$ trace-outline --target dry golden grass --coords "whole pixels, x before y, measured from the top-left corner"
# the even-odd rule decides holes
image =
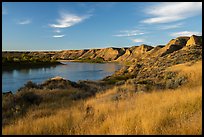
[[[181,70],[182,71],[181,75],[187,75],[189,78],[189,84],[174,90],[156,91],[149,93],[138,93],[124,94],[127,96],[119,100],[113,100],[113,98],[118,92],[116,87],[111,90],[108,90],[102,93],[99,93],[94,97],[81,101],[76,101],[74,106],[61,109],[57,112],[51,115],[47,112],[52,110],[45,110],[46,108],[38,110],[36,108],[35,112],[45,116],[39,117],[32,117],[33,110],[28,112],[27,116],[20,120],[15,124],[3,128],[3,134],[202,134],[202,87],[201,83],[202,79],[202,61],[195,64],[190,66],[182,65],[173,67],[170,69],[177,71]],[[133,87],[123,85],[128,89]]]
[[[190,87],[194,86],[198,86],[202,85],[202,60],[200,61],[198,61],[192,64],[193,63],[188,63],[175,65],[171,67],[168,68],[167,71],[175,71],[179,72],[180,75],[184,75],[187,76],[189,81],[187,85],[186,86]]]

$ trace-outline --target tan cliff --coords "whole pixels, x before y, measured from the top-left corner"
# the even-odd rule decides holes
[[[58,53],[53,57],[57,58],[66,59],[71,59],[72,60],[77,58],[84,54],[84,53],[88,51],[86,50],[64,50]]]
[[[128,48],[130,49],[127,49],[124,55],[121,56],[116,60],[120,62],[125,61],[130,62],[134,62],[138,59],[139,59],[146,54],[149,50],[153,49],[153,48],[152,46],[148,46],[148,45],[143,44],[139,46],[135,46]]]
[[[116,60],[120,62],[126,61],[126,60],[131,54],[132,53],[131,50],[127,49],[126,49],[125,53]]]
[[[100,50],[101,49],[89,49],[89,50],[79,57],[79,59],[88,59],[86,58],[92,59],[96,56],[96,52]]]
[[[202,36],[198,36],[192,35],[188,41],[187,40],[186,46],[189,47],[187,46],[201,45],[202,43]]]
[[[155,47],[143,44],[139,46],[134,46],[127,48],[117,48],[109,47],[111,48],[93,49],[73,50],[52,51],[48,52],[14,52],[9,52],[4,51],[2,52],[2,56],[20,56],[23,54],[27,54],[31,56],[39,56],[50,57],[56,59],[72,60],[85,59],[94,59],[101,58],[105,61],[114,61],[122,63],[128,63],[126,62],[132,63],[137,62],[140,60],[151,60],[152,58],[156,58],[164,56],[180,50],[188,50],[188,48],[196,45],[198,46],[202,46],[202,36],[198,36],[192,35],[191,37],[187,37],[183,36],[182,37],[178,37],[169,41],[166,45],[162,46],[163,45],[157,46]]]
[[[178,50],[182,48],[186,45],[186,43],[189,38],[187,37],[178,37],[178,38],[170,40],[165,46],[166,47],[161,48],[163,49],[158,50],[157,55],[158,56],[164,56],[168,54]]]
[[[100,50],[96,52],[96,54],[95,58],[100,57],[104,59],[106,61],[112,61],[117,59],[119,55],[120,57],[125,51],[125,49],[121,48],[102,48],[104,49],[100,49]]]
[[[145,51],[141,50],[143,48],[134,47],[128,48],[123,56],[119,57],[118,60],[120,62],[126,62],[130,66],[126,66],[121,69],[117,72],[116,71],[115,75],[120,75],[131,74],[135,75],[140,72],[141,73],[146,74],[140,71],[148,71],[148,73],[147,74],[153,70],[154,69],[159,69],[156,67],[150,68],[153,66],[157,66],[161,65],[160,69],[161,68],[169,64],[176,64],[181,62],[185,62],[191,60],[199,60],[201,56],[202,52],[202,37],[200,36],[194,36],[194,35],[190,37],[178,37],[175,39],[170,40],[165,46],[157,46]],[[137,66],[142,66],[145,65],[144,70]]]

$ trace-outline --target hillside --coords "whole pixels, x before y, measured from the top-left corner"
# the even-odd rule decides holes
[[[202,61],[198,61],[193,64],[181,64],[172,66],[167,69],[169,71],[178,71],[181,75],[185,76],[189,79],[188,83],[177,89],[153,90],[149,93],[141,92],[135,92],[134,86],[125,84],[121,86],[115,86],[115,87],[96,94],[94,97],[85,100],[71,101],[69,97],[73,89],[69,86],[69,90],[37,91],[33,91],[33,93],[41,96],[43,100],[40,104],[35,105],[28,109],[26,115],[11,125],[4,126],[2,133],[5,134],[47,134],[45,135],[53,134],[57,135],[72,134],[76,135],[79,134],[144,134],[180,134],[184,135],[188,134],[193,135],[202,134]]]
[[[161,57],[179,50],[182,49],[187,50],[187,48],[191,48],[195,45],[202,45],[202,36],[196,36],[194,35],[190,37],[179,37],[175,39],[170,40],[166,45],[159,45],[155,47],[143,44],[139,46],[134,46],[127,48],[115,48],[109,47],[111,48],[95,49],[74,50],[52,51],[48,52],[50,51],[42,52],[44,51],[38,52],[18,52],[12,51],[14,52],[4,51],[2,53],[2,57],[14,56],[15,57],[21,56],[22,54],[26,54],[30,56],[34,56],[45,57],[54,59],[67,60],[73,60],[88,59],[93,60],[97,58],[101,58],[105,61],[114,61],[122,63],[126,62],[133,63],[131,62],[136,62],[141,59],[146,59],[154,57]]]
[[[189,37],[180,37],[170,40],[165,46],[161,45],[154,47],[143,44],[139,46],[133,46],[129,48],[110,48],[98,49],[76,50],[69,50],[51,53],[39,52],[31,52],[27,54],[49,56],[52,58],[77,60],[84,59],[100,59],[107,61],[121,62],[124,66],[112,75],[97,81],[84,81],[74,82],[58,77],[48,80],[40,84],[29,82],[23,87],[18,90],[16,94],[8,93],[3,94],[2,109],[2,124],[3,134],[202,134],[202,54],[202,36],[193,36]]]
[[[126,57],[123,57],[129,61],[124,61],[127,65],[125,66],[110,77],[107,77],[103,80],[107,81],[111,81],[113,83],[123,84],[123,83],[127,82],[131,83],[135,85],[135,87],[142,87],[145,89],[143,90],[148,90],[149,87],[159,89],[171,88],[175,88],[182,84],[186,82],[186,78],[177,76],[177,75],[178,74],[165,71],[166,68],[171,66],[173,65],[180,64],[188,62],[192,62],[192,63],[197,61],[202,60],[202,41],[196,41],[198,43],[194,45],[195,41],[190,42],[188,41],[195,37],[198,39],[201,39],[201,37],[193,36],[188,40],[185,36],[185,39],[182,37],[175,39],[171,40],[168,44],[163,47],[156,47],[149,50],[146,47],[146,52],[139,52],[144,54],[143,55],[136,57],[136,54],[135,57],[131,59],[133,60],[128,60],[130,58]],[[125,53],[124,56],[126,56]]]

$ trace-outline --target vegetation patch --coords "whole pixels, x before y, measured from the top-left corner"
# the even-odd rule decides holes
[[[129,74],[125,75],[115,76],[108,77],[104,79],[103,80],[108,84],[116,84],[116,83],[121,81],[125,81],[134,77],[133,75],[127,75]]]
[[[80,62],[95,63],[104,63],[106,61],[101,57],[97,57],[96,59],[86,58],[80,58],[79,61]]]
[[[3,70],[13,69],[17,68],[16,69],[24,68],[39,67],[46,67],[54,65],[58,65],[62,63],[56,61],[55,59],[51,59],[50,57],[46,57],[32,56],[25,54],[20,55],[22,56],[16,57],[9,56],[5,57],[2,57],[2,66]]]

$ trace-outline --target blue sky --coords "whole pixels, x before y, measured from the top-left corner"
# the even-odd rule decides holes
[[[78,49],[96,48],[115,47],[128,47],[136,45],[147,44],[153,46],[163,44],[167,44],[170,39],[180,36],[202,35],[202,2],[83,2],[14,2],[4,2],[2,5],[2,39],[3,37],[2,46],[2,50],[55,50]]]

